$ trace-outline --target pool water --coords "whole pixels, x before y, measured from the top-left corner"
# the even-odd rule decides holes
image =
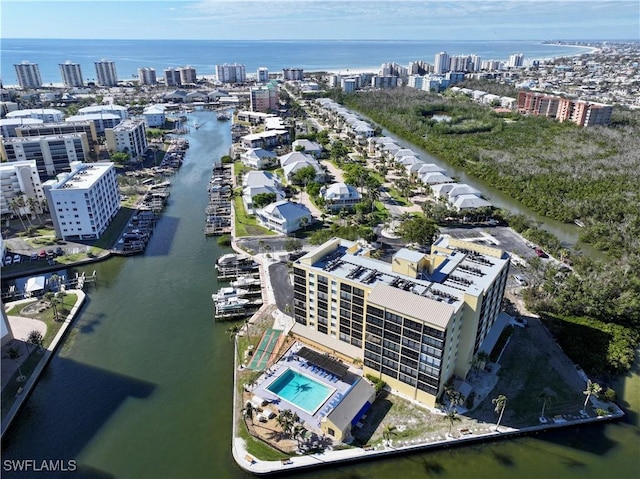
[[[335,390],[335,388],[325,385],[293,370],[289,368],[266,388],[282,399],[296,406],[309,414],[313,415],[318,409]]]

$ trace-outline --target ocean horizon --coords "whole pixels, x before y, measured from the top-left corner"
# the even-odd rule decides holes
[[[43,85],[61,83],[59,64],[68,60],[80,64],[85,81],[93,81],[96,76],[94,63],[103,59],[114,60],[119,80],[136,77],[139,67],[151,67],[156,69],[158,77],[162,77],[165,68],[189,65],[195,68],[198,76],[214,76],[216,64],[244,64],[248,75],[255,73],[258,67],[267,67],[271,73],[287,68],[302,68],[306,71],[337,71],[344,72],[368,69],[375,71],[385,62],[394,62],[406,66],[409,62],[421,60],[432,64],[436,53],[444,50],[450,55],[478,55],[484,60],[507,60],[511,54],[523,53],[526,61],[571,56],[590,52],[593,48],[577,45],[551,44],[541,41],[480,41],[346,40],[140,40],[19,39],[1,38],[0,43],[3,58],[1,76],[4,85],[16,85],[17,81],[14,65],[25,60],[39,65]]]

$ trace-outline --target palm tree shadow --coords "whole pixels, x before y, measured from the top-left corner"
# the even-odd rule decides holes
[[[493,451],[492,453],[494,458],[500,465],[510,467],[514,466],[514,462],[511,457],[505,454],[500,453]]]
[[[434,461],[430,461],[424,460],[423,463],[423,468],[425,472],[425,473],[429,474],[438,475],[442,474],[444,471],[444,467],[440,464]]]

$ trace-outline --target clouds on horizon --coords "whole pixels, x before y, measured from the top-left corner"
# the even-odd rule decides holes
[[[429,0],[425,1],[335,0],[118,0],[101,1],[75,0],[51,1],[3,0],[2,31],[4,37],[67,38],[115,38],[254,39],[324,39],[437,40],[564,39],[632,39],[638,37],[640,4],[637,0],[558,0]],[[38,10],[37,16],[25,13]]]

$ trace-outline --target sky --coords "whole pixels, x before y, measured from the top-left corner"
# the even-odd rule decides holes
[[[620,39],[640,40],[640,0],[463,0],[384,0],[196,0],[0,0],[1,38],[141,39],[284,40],[306,39],[367,40],[614,40]]]

